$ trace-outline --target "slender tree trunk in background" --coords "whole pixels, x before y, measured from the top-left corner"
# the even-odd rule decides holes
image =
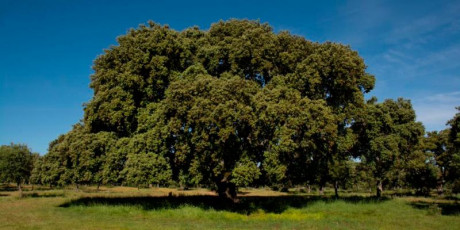
[[[338,189],[338,181],[335,181],[334,183],[335,197],[335,198],[339,198]]]
[[[78,191],[79,191],[79,184],[77,182],[75,185],[75,190]]]
[[[321,183],[319,191],[319,195],[324,195],[324,187]]]
[[[437,189],[438,195],[442,196],[444,194],[443,183],[442,181],[441,181],[438,186]]]
[[[444,172],[442,172],[441,175],[441,177],[438,183],[437,191],[440,196],[444,194]]]
[[[309,183],[308,188],[308,194],[312,193],[311,192],[311,185]]]
[[[379,178],[377,181],[377,186],[376,190],[377,188],[377,192],[376,194],[378,198],[380,198],[382,194],[383,190],[383,187],[382,182]]]
[[[97,186],[97,191],[101,190],[100,189],[100,187],[101,183],[98,183]]]
[[[20,192],[20,195],[18,196],[22,197],[23,196],[23,192],[22,187],[20,182],[17,182],[18,191]]]

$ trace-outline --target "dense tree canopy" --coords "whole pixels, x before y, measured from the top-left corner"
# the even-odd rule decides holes
[[[363,59],[348,46],[336,43],[315,43],[285,31],[276,34],[268,24],[246,20],[232,20],[215,23],[206,31],[193,27],[180,32],[152,22],[130,31],[117,39],[118,45],[109,48],[95,60],[90,86],[94,91],[93,97],[85,106],[83,120],[70,131],[51,143],[47,154],[37,162],[33,180],[38,183],[53,185],[80,184],[123,184],[140,186],[178,184],[182,187],[195,186],[206,186],[214,189],[222,196],[235,199],[237,186],[266,185],[282,188],[299,185],[316,184],[322,187],[327,183],[332,183],[345,186],[349,174],[358,175],[357,169],[365,169],[372,172],[380,187],[390,171],[414,159],[425,162],[425,150],[420,144],[424,129],[420,123],[415,122],[415,114],[409,101],[403,99],[364,103],[364,95],[373,89],[375,80],[367,71]],[[417,150],[422,153],[418,158],[411,155]],[[358,158],[368,166],[361,168]]]

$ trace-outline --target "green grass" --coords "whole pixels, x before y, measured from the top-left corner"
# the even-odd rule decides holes
[[[77,192],[70,190],[46,190],[27,192],[20,198],[18,192],[6,191],[0,192],[0,229],[7,229],[460,229],[460,205],[457,199],[426,198],[420,197],[406,197],[378,200],[369,197],[348,195],[341,199],[302,194],[292,195],[264,190],[246,190],[239,204],[222,203],[207,190],[180,191],[172,189],[153,189],[105,188],[100,192],[89,189]],[[170,197],[169,192],[174,193]]]

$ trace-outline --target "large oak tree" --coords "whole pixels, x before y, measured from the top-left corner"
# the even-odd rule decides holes
[[[198,185],[213,187],[223,196],[235,199],[237,186],[272,184],[287,186],[316,183],[322,187],[328,182],[341,180],[341,173],[346,167],[358,138],[351,127],[365,107],[364,94],[373,89],[375,78],[367,72],[363,59],[348,46],[330,42],[316,43],[286,32],[275,33],[270,25],[248,20],[231,20],[214,23],[207,32],[194,27],[179,32],[151,22],[117,38],[118,44],[109,48],[95,60],[90,86],[94,91],[93,98],[85,105],[83,121],[51,144],[48,154],[41,160],[43,168],[49,169],[49,175],[43,176],[42,181],[53,184],[108,183],[116,184],[125,183],[131,184],[162,183],[172,180],[185,186]]]

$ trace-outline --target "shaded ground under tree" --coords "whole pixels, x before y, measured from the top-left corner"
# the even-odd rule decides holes
[[[218,210],[230,211],[248,215],[257,211],[262,210],[268,213],[281,213],[289,208],[302,208],[319,201],[328,202],[332,202],[340,200],[350,203],[373,203],[386,202],[388,198],[365,197],[359,196],[342,197],[337,199],[333,197],[315,196],[301,196],[297,195],[275,196],[241,196],[239,202],[235,203],[230,200],[224,199],[217,196],[204,195],[186,196],[175,196],[171,195],[164,197],[143,196],[141,197],[87,197],[79,198],[63,204],[59,207],[82,206],[94,206],[98,205],[119,206],[139,206],[146,210],[169,209],[179,208],[185,206],[192,206],[201,208],[205,210],[213,209]]]

